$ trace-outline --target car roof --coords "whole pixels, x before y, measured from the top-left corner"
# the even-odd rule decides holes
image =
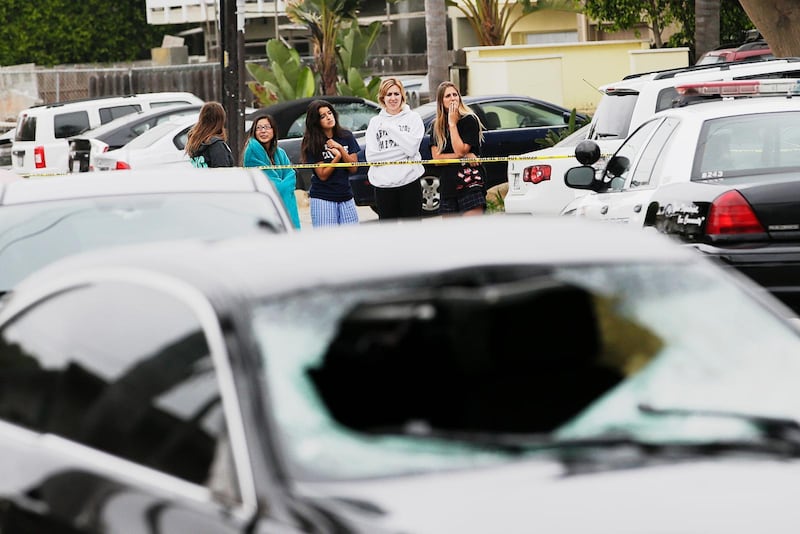
[[[619,225],[606,225],[570,217],[528,218],[491,215],[483,217],[419,221],[396,224],[370,223],[294,233],[286,240],[283,235],[246,237],[209,243],[194,240],[118,248],[72,256],[47,266],[20,283],[19,293],[26,289],[43,290],[48,284],[83,283],[88,272],[150,272],[201,288],[206,293],[227,300],[232,295],[263,297],[316,287],[350,285],[400,277],[505,265],[567,265],[609,263],[624,265],[641,262],[680,262],[705,261],[695,252],[675,244],[666,237]],[[2,311],[12,310],[13,297]]]
[[[656,116],[668,115],[677,116],[687,116],[697,120],[703,121],[714,118],[759,113],[800,111],[800,97],[788,98],[784,96],[762,96],[756,97],[700,101],[682,107],[670,108],[658,112]]]
[[[629,75],[618,81],[600,86],[599,90],[604,93],[610,88],[628,88],[632,90],[638,90],[652,82],[660,82],[662,86],[677,85],[683,78],[687,81],[700,78],[709,79],[716,75],[728,77],[753,77],[775,72],[800,70],[800,58],[771,58],[760,60],[718,63],[703,65],[695,65],[687,67]]]
[[[489,94],[487,95],[466,95],[462,96],[462,100],[466,105],[481,104],[488,102],[500,100],[518,100],[539,103],[570,111],[557,104],[537,98],[525,95],[513,94]],[[424,121],[431,120],[435,115],[438,103],[434,100],[412,109],[422,116]]]
[[[160,107],[143,110],[128,114],[92,129],[85,131],[74,138],[97,138],[125,127],[130,124],[135,122],[148,120],[153,117],[157,117],[185,111],[195,111],[199,112],[202,106],[201,104],[180,104]]]
[[[265,115],[272,115],[278,126],[278,134],[281,139],[285,137],[289,129],[298,116],[305,114],[307,108],[310,103],[316,100],[326,100],[334,106],[345,103],[363,103],[369,105],[373,105],[376,109],[380,109],[379,104],[360,97],[339,95],[328,95],[324,96],[305,97],[288,101],[279,102],[263,108],[259,108],[252,112],[246,115],[245,124],[246,129],[256,119]]]
[[[118,150],[140,149],[148,147],[153,143],[174,131],[176,133],[196,123],[200,113],[193,114],[178,116],[157,125],[141,134],[119,149],[113,150],[107,153],[114,153]]]
[[[0,182],[0,205],[5,206],[36,202],[92,197],[112,196],[132,194],[194,192],[240,192],[256,191],[255,181],[264,178],[260,171],[253,173],[254,169],[234,168],[225,168],[207,172],[189,168],[170,168],[168,172],[156,172],[152,170],[101,171],[68,175],[49,176],[17,180],[6,183]]]

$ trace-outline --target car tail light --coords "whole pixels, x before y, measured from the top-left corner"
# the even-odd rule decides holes
[[[34,148],[34,164],[37,169],[46,167],[45,155],[43,146],[39,146]]]
[[[127,170],[131,169],[130,165],[123,161],[117,161],[115,166],[115,170]]]
[[[525,168],[522,175],[523,181],[537,184],[543,181],[549,181],[551,176],[551,165],[533,165]]]
[[[750,205],[738,191],[733,190],[722,194],[713,201],[710,208],[706,225],[706,235],[722,235],[764,233],[764,229],[752,209]]]

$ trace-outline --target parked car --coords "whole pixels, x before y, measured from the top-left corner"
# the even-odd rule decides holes
[[[605,160],[617,150],[628,135],[656,112],[670,108],[678,96],[676,86],[687,83],[703,81],[746,79],[762,77],[789,78],[800,77],[800,60],[795,58],[749,63],[741,63],[721,65],[703,65],[632,75],[620,81],[602,86],[603,95],[592,118],[587,138],[596,142]],[[575,196],[564,183],[564,171],[578,164],[568,147],[566,151],[555,151],[554,158],[548,159],[536,151],[520,155],[509,169],[508,179],[509,191],[505,205],[505,213],[517,213],[558,215]],[[526,174],[530,177],[545,175],[550,171],[550,181],[537,184],[523,180]],[[528,161],[523,156],[532,156]]]
[[[568,170],[565,180],[568,186],[591,192],[575,200],[567,211],[586,218],[655,228],[743,272],[767,288],[800,313],[800,175],[800,97],[787,95],[800,95],[800,80],[748,80],[689,84],[679,87],[695,104],[660,112],[640,126],[623,144],[599,174],[593,167],[578,167]],[[575,149],[596,152],[598,148],[589,140]],[[747,98],[719,100],[720,95],[738,94]]]
[[[487,95],[483,96],[464,96],[463,101],[477,114],[485,129],[481,156],[488,158],[503,157],[531,151],[542,146],[536,142],[547,136],[548,132],[564,130],[567,126],[572,111],[555,104],[526,96],[512,95]],[[423,213],[429,215],[437,213],[440,204],[439,183],[440,166],[428,164],[420,181],[423,194]],[[354,174],[350,179],[357,205],[374,206],[374,191],[365,174]],[[484,163],[487,173],[486,187],[490,188],[507,180],[507,161]],[[436,104],[435,100],[414,109],[420,115],[429,134],[436,115]],[[426,134],[419,149],[423,160],[431,160],[430,137]],[[578,122],[588,122],[588,117],[583,114],[577,114]]]
[[[769,59],[774,57],[768,44],[758,30],[748,30],[745,41],[734,44],[724,44],[716,48],[701,55],[697,60],[696,65],[712,64],[739,61],[748,61]]]
[[[310,102],[319,99],[324,99],[330,102],[334,107],[339,116],[339,122],[345,128],[353,132],[362,149],[362,154],[365,147],[363,140],[370,119],[378,114],[382,108],[376,103],[360,97],[329,95],[304,98],[279,103],[256,110],[246,116],[247,126],[257,117],[266,114],[271,114],[275,119],[278,126],[279,144],[287,153],[290,160],[295,163],[300,163],[302,158],[300,148],[305,129],[305,120],[307,108]],[[297,178],[298,187],[307,191],[310,187],[310,182],[312,173],[311,169],[298,168],[297,173]],[[359,174],[366,180],[366,166],[359,169]]]
[[[800,417],[800,330],[782,317],[784,308],[759,287],[659,235],[565,218],[542,220],[491,216],[398,225],[365,225],[266,237],[153,244],[99,251],[54,263],[22,281],[0,310],[0,452],[0,521],[8,531],[143,532],[531,533],[669,532],[679,534],[795,533],[800,516],[794,501],[800,475],[796,422]]]
[[[141,111],[127,115],[73,137],[69,139],[69,166],[70,172],[87,172],[94,169],[94,159],[93,155],[120,148],[146,131],[157,125],[170,120],[175,117],[193,114],[198,115],[202,104],[190,104],[155,108],[148,111]]]
[[[562,208],[584,192],[566,187],[562,178],[566,171],[575,165],[575,148],[579,143],[587,138],[591,125],[586,124],[551,147],[529,152],[508,161],[508,190],[504,199],[504,209],[506,213],[522,213],[534,215],[548,215],[561,213]],[[594,165],[600,168],[610,154],[605,154]]]
[[[341,124],[355,133],[357,139],[363,138],[369,119],[380,111],[380,107],[374,103],[358,97],[334,96],[326,96],[293,100],[258,109],[247,114],[245,118],[245,129],[249,131],[249,126],[255,118],[263,114],[273,114],[278,125],[279,144],[286,152],[293,163],[301,164],[300,147],[305,127],[305,117],[308,104],[318,98],[325,98],[333,104],[339,114]],[[97,156],[95,163],[98,169],[107,170],[149,167],[167,165],[190,165],[184,152],[189,130],[197,121],[197,113],[173,120],[165,125],[157,125],[121,148],[109,151]],[[311,169],[297,168],[298,180],[297,188],[307,190],[310,186]],[[366,178],[366,167],[362,171]]]
[[[196,170],[190,167],[184,170],[172,168],[122,172],[98,172],[36,178],[12,180],[6,184],[0,175],[0,294],[11,290],[24,276],[61,257],[96,248],[143,242],[191,237],[211,239],[265,232],[292,232],[293,228],[280,198],[271,183],[260,173],[251,169]]]
[[[12,166],[12,145],[15,134],[15,128],[12,128],[0,135],[0,169],[10,169]]]
[[[142,110],[174,105],[193,104],[203,104],[202,100],[189,92],[160,92],[79,100],[31,107],[20,112],[18,116],[15,135],[12,147],[13,171],[22,174],[62,174],[69,172],[69,138],[128,114]]]
[[[185,150],[189,130],[197,121],[199,113],[195,113],[172,118],[151,128],[120,148],[96,154],[94,160],[95,170],[118,170],[175,167],[192,168]]]

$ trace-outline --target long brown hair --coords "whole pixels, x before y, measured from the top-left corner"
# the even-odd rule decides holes
[[[327,142],[328,138],[320,124],[320,109],[327,106],[332,112],[335,120],[335,124],[333,128],[333,137],[342,138],[344,133],[348,131],[340,126],[338,113],[331,103],[325,100],[314,100],[308,106],[305,121],[305,131],[301,145],[301,162],[306,162],[306,154],[309,152],[316,154],[321,154]]]
[[[278,134],[277,123],[272,115],[267,114],[257,116],[253,121],[249,130],[247,137],[244,142],[244,148],[241,152],[241,157],[243,161],[245,151],[251,138],[259,142],[265,150],[270,160],[274,163],[274,158],[278,145]],[[268,121],[272,129],[273,135],[272,139],[268,142],[266,144],[261,142],[256,135],[257,124],[265,119]]]
[[[211,101],[204,104],[200,111],[197,123],[189,130],[185,152],[190,156],[194,155],[199,149],[201,144],[209,141],[211,137],[216,136],[227,142],[227,132],[225,128],[226,118],[226,113],[224,108],[219,102]]]
[[[438,86],[436,94],[437,108],[437,112],[434,124],[434,137],[438,148],[441,153],[444,150],[447,132],[448,110],[444,104],[444,94],[448,88],[452,88],[459,94],[459,119],[467,115],[474,116],[479,126],[479,137],[481,144],[483,141],[483,126],[477,115],[464,103],[460,92],[455,84],[448,81],[444,81]]]

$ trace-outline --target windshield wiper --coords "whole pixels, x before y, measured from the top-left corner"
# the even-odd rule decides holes
[[[423,421],[413,421],[401,426],[377,427],[365,429],[366,433],[373,435],[395,435],[456,442],[488,448],[499,449],[505,452],[518,453],[527,452],[531,450],[546,447],[554,440],[547,434],[513,433],[434,428]]]
[[[800,452],[800,422],[794,419],[718,410],[664,407],[657,407],[647,403],[640,403],[637,408],[642,412],[650,415],[663,416],[677,416],[690,417],[694,416],[735,419],[744,421],[753,425],[766,437],[783,443],[790,444]]]

